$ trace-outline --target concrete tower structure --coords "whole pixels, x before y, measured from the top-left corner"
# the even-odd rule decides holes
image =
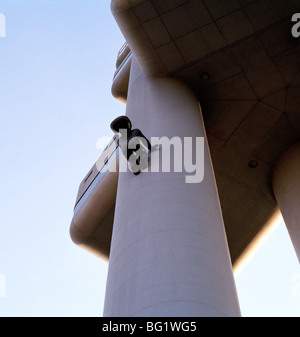
[[[299,211],[300,151],[299,143],[300,129],[300,62],[300,41],[292,36],[292,15],[299,10],[297,1],[187,0],[111,0],[112,12],[126,40],[119,53],[112,89],[113,96],[126,103],[126,113],[135,128],[140,128],[148,139],[177,139],[182,146],[182,154],[178,169],[175,149],[170,156],[170,171],[148,169],[137,175],[121,170],[121,156],[117,156],[118,138],[114,138],[80,185],[71,227],[71,237],[75,243],[103,258],[110,258],[104,312],[104,316],[240,316],[233,274],[233,269],[238,269],[265,234],[283,215],[297,253],[300,259],[300,215]],[[184,161],[186,152],[196,165],[201,151],[203,175],[198,181],[191,179],[197,173],[188,170]],[[162,161],[163,152],[161,148],[151,154],[151,164]],[[202,139],[200,148],[196,148],[197,140]]]

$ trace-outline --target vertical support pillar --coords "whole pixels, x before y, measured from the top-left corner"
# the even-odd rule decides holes
[[[204,180],[199,183],[186,183],[186,172],[142,172],[138,177],[129,172],[119,174],[119,180],[109,266],[104,309],[104,316],[161,316],[165,317],[214,316],[240,316],[240,312],[227,242],[209,150],[199,104],[195,95],[185,84],[170,78],[145,78],[135,60],[132,60],[126,115],[131,119],[134,128],[140,128],[147,138],[156,137],[180,137],[184,143],[184,137],[202,137],[204,141]]]
[[[298,143],[293,146],[282,156],[275,169],[273,179],[273,190],[280,209],[291,239],[299,261],[300,263],[300,143]]]

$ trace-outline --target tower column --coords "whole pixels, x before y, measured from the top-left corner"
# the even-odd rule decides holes
[[[180,138],[184,145],[185,137],[192,137],[195,154],[197,136],[204,141],[204,179],[200,182],[187,182],[185,178],[193,173],[185,171],[185,162],[181,173],[179,169],[174,170],[171,163],[171,172],[143,172],[136,176],[129,171],[119,174],[119,178],[114,225],[111,246],[104,310],[104,316],[157,316],[170,317],[209,316],[240,316],[240,312],[232,268],[216,184],[201,112],[197,98],[187,86],[178,80],[167,78],[146,78],[133,58],[131,68],[126,114],[132,122],[134,128],[139,128],[151,142],[151,137]],[[161,149],[152,154],[151,161],[159,160]],[[184,161],[186,150],[183,145],[182,159]]]
[[[300,143],[298,143],[293,146],[282,156],[275,169],[273,179],[273,190],[280,209],[291,239],[299,261],[300,263]]]

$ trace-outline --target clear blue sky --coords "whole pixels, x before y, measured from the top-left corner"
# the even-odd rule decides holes
[[[125,106],[114,99],[110,93],[112,77],[115,69],[116,55],[124,40],[110,12],[110,0],[1,0],[0,11],[6,18],[7,38],[0,38],[0,145],[1,153],[0,178],[1,187],[0,218],[0,276],[6,280],[6,297],[0,297],[0,316],[102,316],[107,270],[107,263],[73,245],[69,236],[69,227],[78,186],[82,179],[99,155],[96,145],[100,137],[111,136],[109,125],[112,119],[125,112]],[[243,316],[300,316],[300,268],[283,222],[281,223],[266,243],[236,279]]]

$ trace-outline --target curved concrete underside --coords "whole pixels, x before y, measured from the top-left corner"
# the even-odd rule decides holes
[[[298,2],[294,0],[278,1],[261,1],[163,0],[112,0],[111,6],[113,14],[122,32],[141,68],[146,76],[170,76],[181,80],[188,84],[197,95],[202,107],[217,181],[232,261],[235,265],[261,240],[260,236],[280,218],[280,213],[272,191],[272,174],[275,166],[281,155],[293,144],[299,140],[300,134],[300,39],[291,38],[291,17],[297,10]]]
[[[273,171],[281,155],[300,139],[300,39],[291,38],[292,16],[297,9],[298,0],[274,1],[217,0],[113,0],[111,5],[113,13],[140,67],[147,76],[169,76],[177,78],[188,84],[197,95],[202,107],[218,188],[231,257],[235,270],[254,252],[269,231],[281,218],[277,203],[273,195],[272,184]],[[82,201],[75,212],[71,227],[71,235],[75,243],[107,259],[109,255],[118,177],[117,173],[104,176],[89,194],[89,203]],[[126,103],[131,59],[131,52],[125,51],[120,60],[113,82],[112,93],[118,99]],[[105,201],[105,208],[99,209],[99,199]],[[110,197],[107,197],[107,184],[111,184]]]

